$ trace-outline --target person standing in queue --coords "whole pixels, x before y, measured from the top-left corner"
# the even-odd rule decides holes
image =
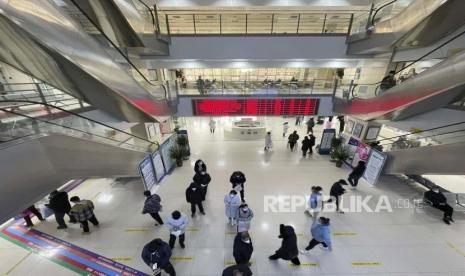
[[[242,202],[245,202],[245,197],[244,193],[245,193],[244,189],[244,185],[246,181],[246,178],[244,174],[240,171],[237,171],[233,172],[230,178],[230,181],[232,185],[232,188],[236,190],[237,191],[239,190]]]
[[[194,175],[193,180],[196,184],[199,184],[202,192],[202,200],[203,202],[206,198],[207,190],[208,190],[208,186],[211,181],[211,177],[210,176],[206,171],[200,170],[199,172]]]
[[[309,253],[309,251],[319,244],[322,244],[322,249],[332,251],[332,247],[330,227],[330,218],[320,217],[319,219],[313,222],[311,229],[312,239],[307,247],[300,252],[303,254]]]
[[[302,151],[303,157],[306,157],[307,151],[309,150],[310,146],[310,141],[308,137],[306,136],[305,135],[303,142],[302,140],[302,145],[301,149]]]
[[[236,262],[236,264],[240,265],[241,264],[248,265],[250,264],[250,260],[253,252],[253,247],[251,239],[249,233],[246,231],[237,234],[234,240],[233,251],[233,255]]]
[[[359,161],[358,164],[349,175],[348,180],[348,181],[354,189],[358,184],[359,179],[363,176],[364,173],[366,168],[366,164],[365,161]]]
[[[300,261],[298,257],[299,252],[297,245],[297,237],[294,228],[289,225],[280,224],[280,234],[279,236],[282,240],[281,247],[273,255],[269,256],[269,260],[276,260],[280,259],[289,260],[295,265],[300,265]]]
[[[94,203],[90,200],[81,200],[78,196],[74,196],[69,199],[74,205],[70,211],[70,215],[74,217],[78,221],[79,221],[83,229],[83,234],[89,233],[89,226],[88,222],[90,221],[94,226],[99,227],[99,222],[96,217],[94,213]]]
[[[294,131],[293,133],[289,135],[288,140],[288,141],[291,151],[294,151],[294,148],[296,144],[300,137],[299,136],[297,133],[297,131]]]
[[[250,269],[248,265],[243,265],[245,264],[237,265],[238,264],[227,267],[223,270],[222,275],[223,276],[250,276],[252,275],[252,271]]]
[[[66,229],[67,227],[64,217],[66,213],[70,218],[70,223],[75,223],[76,219],[70,215],[71,205],[69,201],[68,194],[64,191],[58,192],[60,191],[56,190],[50,193],[49,200],[49,204],[45,205],[52,210],[55,215],[55,219],[58,224],[57,229]]]
[[[200,159],[196,161],[194,165],[194,171],[196,174],[200,172],[201,171],[202,171],[206,172],[207,170],[206,164],[203,162],[204,161]]]
[[[337,211],[342,214],[344,213],[340,208],[340,197],[347,191],[341,186],[344,185],[348,185],[348,184],[344,179],[340,179],[339,181],[333,184],[330,190],[330,196],[331,198],[326,202],[332,202],[334,198],[336,206],[336,211]]]
[[[172,212],[171,216],[168,217],[167,222],[167,226],[169,227],[170,233],[169,245],[171,249],[173,249],[176,241],[176,238],[179,237],[179,243],[181,248],[184,249],[185,247],[185,231],[187,227],[188,223],[188,219],[186,215],[176,210]]]
[[[168,244],[159,238],[156,238],[144,246],[142,252],[141,256],[143,260],[153,271],[155,276],[161,276],[161,270],[163,270],[171,276],[175,276],[176,274],[174,268],[170,262],[170,258],[172,254],[172,250]]]
[[[236,217],[237,218],[238,226],[238,233],[245,232],[249,231],[250,227],[251,221],[254,216],[253,210],[249,208],[247,204],[241,204],[238,209]]]
[[[186,195],[186,200],[191,206],[191,216],[194,217],[196,212],[196,205],[202,215],[206,215],[205,214],[202,202],[204,198],[204,197],[201,185],[197,183],[193,182],[192,182],[188,188],[187,188],[185,193]]]
[[[144,191],[144,195],[146,198],[143,209],[142,213],[145,214],[150,214],[151,217],[156,221],[155,226],[162,225],[163,225],[163,221],[159,214],[160,211],[162,211],[161,199],[159,195],[155,194],[152,195],[150,191]]]
[[[232,190],[225,196],[224,200],[225,208],[225,213],[228,218],[228,223],[233,227],[236,223],[238,209],[241,204],[241,200],[236,190]]]

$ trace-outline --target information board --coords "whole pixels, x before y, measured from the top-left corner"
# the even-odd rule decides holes
[[[386,155],[371,148],[370,152],[363,177],[364,180],[368,182],[368,184],[373,186],[377,183],[379,176],[380,175],[386,159]]]
[[[160,146],[160,151],[164,162],[165,168],[165,173],[171,173],[171,172],[175,167],[175,160],[170,157],[170,150],[176,143],[176,141],[177,135],[175,134],[168,139]]]
[[[193,99],[192,102],[194,115],[215,116],[236,116],[247,115],[251,116],[268,115],[316,115],[318,111],[319,99],[297,98],[287,98],[285,99]]]
[[[329,154],[331,149],[331,143],[336,134],[336,130],[334,129],[324,129],[323,132],[321,139],[319,150],[319,154]]]
[[[152,161],[155,173],[155,177],[158,184],[161,180],[162,180],[165,175],[165,169],[162,157],[159,150],[157,150],[151,154]]]
[[[145,189],[146,190],[150,190],[156,185],[156,181],[154,168],[152,162],[152,158],[148,155],[139,165],[139,171],[142,178]]]

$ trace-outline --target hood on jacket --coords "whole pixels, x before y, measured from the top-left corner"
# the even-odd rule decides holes
[[[153,240],[148,244],[148,248],[150,252],[154,252],[161,248],[163,245],[163,241],[159,238]]]
[[[293,227],[288,225],[284,225],[282,228],[281,234],[283,238],[288,238],[295,235],[295,231]]]

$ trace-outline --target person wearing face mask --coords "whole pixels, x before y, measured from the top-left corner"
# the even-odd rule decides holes
[[[251,221],[254,215],[252,210],[249,208],[247,204],[243,204],[239,206],[236,217],[237,217],[238,225],[238,233],[245,232],[249,230]]]
[[[317,219],[320,212],[322,211],[323,207],[323,197],[322,188],[319,186],[312,186],[311,191],[312,189],[312,192],[308,201],[308,207],[309,207],[306,211],[307,214],[315,220]]]
[[[330,228],[330,218],[320,217],[319,219],[313,222],[311,229],[312,239],[309,243],[309,245],[305,248],[306,249],[301,251],[301,253],[306,254],[307,253],[317,245],[322,243],[322,249],[332,251],[331,233]]]
[[[280,259],[289,260],[295,265],[300,265],[300,261],[298,257],[299,252],[297,245],[297,237],[294,228],[289,225],[280,224],[280,234],[279,236],[282,240],[281,247],[273,255],[269,256],[269,260],[276,260]]]
[[[206,172],[207,170],[206,164],[203,162],[204,161],[200,159],[196,161],[194,165],[194,170],[196,174],[200,172],[201,171],[202,171]]]
[[[246,230],[245,232],[239,233],[236,236],[234,240],[233,251],[233,255],[237,264],[244,264],[248,265],[250,262],[251,257],[253,252],[253,247],[251,239],[249,234]]]
[[[174,268],[170,262],[170,258],[172,254],[172,251],[168,244],[159,238],[158,238],[153,240],[144,246],[141,256],[143,260],[153,271],[155,276],[161,276],[161,270],[163,270],[167,273],[172,276],[176,275]]]
[[[185,193],[186,195],[186,201],[191,204],[191,216],[194,217],[196,212],[196,205],[202,215],[206,215],[205,214],[202,202],[203,200],[203,192],[200,184],[193,182],[192,182],[188,188],[187,188]]]
[[[205,171],[204,170],[200,170],[199,172],[194,175],[193,180],[195,183],[199,185],[202,191],[202,201],[204,201],[206,197],[206,195],[209,183],[211,182],[211,178],[209,174]]]
[[[179,242],[180,245],[184,250],[185,246],[185,231],[187,227],[188,223],[188,219],[186,215],[176,210],[176,211],[172,212],[171,216],[167,217],[166,224],[169,228],[170,232],[169,247],[170,245],[171,249],[174,248],[175,242],[177,237],[179,237]]]
[[[435,187],[434,187],[430,190],[424,193],[424,199],[425,201],[430,203],[433,207],[438,209],[444,212],[443,220],[446,224],[450,224],[450,222],[454,222],[453,218],[452,217],[454,210],[447,202],[447,199],[441,191],[440,191],[438,186],[437,186]]]
[[[225,213],[228,218],[228,222],[231,226],[235,225],[236,221],[236,217],[238,212],[238,209],[241,204],[241,200],[239,195],[238,195],[237,191],[233,190],[232,190],[225,196],[224,200],[225,208]]]
[[[246,181],[246,178],[244,174],[240,171],[236,171],[234,172],[233,172],[230,178],[230,181],[232,185],[232,188],[236,190],[236,191],[240,190],[240,193],[242,202],[246,201],[245,200],[244,191],[244,185]]]

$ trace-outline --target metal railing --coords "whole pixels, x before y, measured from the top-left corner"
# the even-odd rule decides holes
[[[278,13],[260,13],[240,13],[234,14],[226,13],[178,14],[167,14],[166,18],[169,25],[169,31],[171,35],[323,35],[346,35],[350,33],[353,17],[353,13],[288,13],[284,12]]]

